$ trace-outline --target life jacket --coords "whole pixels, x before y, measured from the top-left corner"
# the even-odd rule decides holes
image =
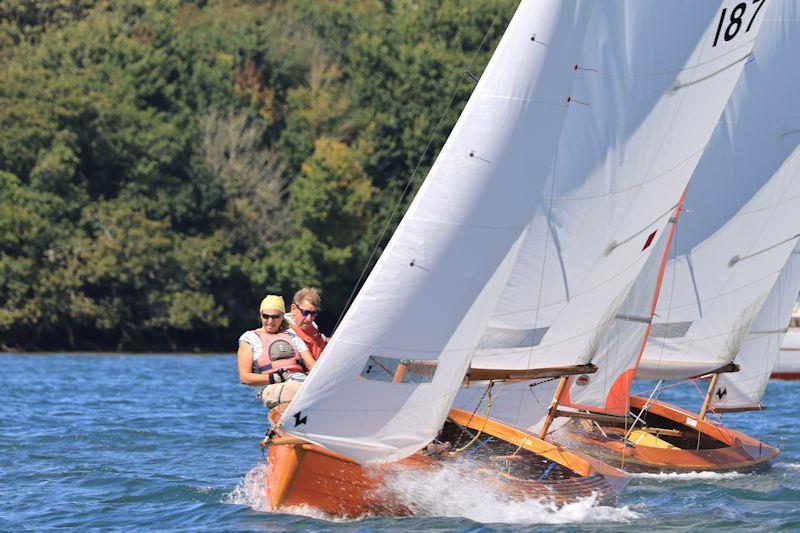
[[[328,341],[319,331],[315,326],[313,332],[314,333],[309,333],[292,323],[291,328],[307,345],[310,353],[315,361],[318,360],[324,349]]]
[[[303,372],[305,371],[299,354],[292,343],[290,335],[285,332],[272,334],[257,330],[253,330],[258,336],[262,344],[262,350],[260,356],[254,361],[253,366],[254,372],[262,374],[272,374],[280,370],[285,370],[291,372]]]

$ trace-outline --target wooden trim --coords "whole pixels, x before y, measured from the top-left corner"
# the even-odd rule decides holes
[[[595,420],[595,421],[607,423],[620,423],[618,424],[632,423],[633,418],[629,417],[611,415],[588,412],[577,412],[560,410],[556,410],[555,417],[567,417],[571,418]]]
[[[657,428],[649,427],[645,426],[646,427],[639,428],[639,430],[657,436],[665,436],[684,437],[686,432],[677,429]]]
[[[735,363],[729,363],[714,370],[693,376],[688,379],[702,378],[707,376],[718,375],[716,374],[738,372],[740,369],[739,365]]]
[[[456,423],[501,439],[534,453],[540,455],[565,467],[580,475],[584,476],[592,474],[592,468],[587,460],[560,447],[540,439],[535,436],[502,423],[493,419],[470,413],[457,409],[451,409],[448,417]]]
[[[289,435],[287,436],[281,436],[273,438],[264,442],[264,445],[268,447],[271,446],[288,445],[303,444],[307,444],[308,441],[299,437]]]
[[[761,405],[756,406],[729,407],[719,407],[713,408],[713,412],[718,413],[733,413],[737,412],[758,411],[766,410],[768,406]]]
[[[595,373],[598,368],[592,364],[571,366],[545,368],[523,369],[492,369],[470,368],[467,374],[468,381],[522,381],[532,379],[555,377],[559,377],[578,374],[588,374]]]

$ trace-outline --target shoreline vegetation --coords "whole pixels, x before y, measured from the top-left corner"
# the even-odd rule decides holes
[[[453,126],[475,84],[463,71],[480,75],[516,4],[505,0],[349,0],[344,2],[181,0],[13,0],[0,5],[0,351],[102,351],[181,352],[234,350],[239,333],[257,326],[256,305],[267,291],[289,298],[301,286],[321,287],[325,306],[318,322],[329,333],[346,302],[369,258],[385,227],[394,228]],[[393,218],[392,213],[411,175],[415,180]]]

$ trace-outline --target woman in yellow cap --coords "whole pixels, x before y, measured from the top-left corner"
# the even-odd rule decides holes
[[[305,372],[313,367],[315,362],[304,341],[290,328],[284,317],[286,310],[283,297],[275,295],[268,295],[262,300],[259,310],[262,327],[244,333],[240,336],[237,357],[237,363],[240,380],[243,384],[260,387],[258,395],[269,409],[281,403],[290,401],[299,389],[305,377]]]

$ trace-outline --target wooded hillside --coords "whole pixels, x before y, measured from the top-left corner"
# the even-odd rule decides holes
[[[234,350],[238,334],[257,325],[257,304],[266,292],[280,292],[288,299],[303,284],[321,287],[324,300],[323,331],[332,328],[421,156],[421,166],[393,224],[413,196],[475,84],[463,72],[466,67],[479,75],[516,4],[507,0],[189,1],[169,0],[16,0],[0,2],[0,350]]]

